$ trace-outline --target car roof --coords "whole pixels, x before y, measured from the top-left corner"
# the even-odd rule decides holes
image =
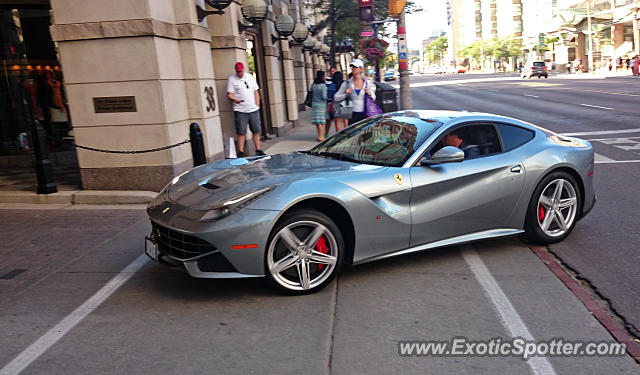
[[[470,122],[483,122],[487,121],[507,123],[524,127],[532,130],[537,129],[544,132],[547,130],[540,127],[517,119],[504,116],[480,112],[455,111],[441,110],[410,110],[406,111],[398,111],[386,114],[384,115],[417,117],[427,122],[432,123],[439,122],[443,128],[447,128],[461,123]]]

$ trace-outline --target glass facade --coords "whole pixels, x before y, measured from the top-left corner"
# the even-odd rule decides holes
[[[27,153],[31,148],[29,138],[29,129],[33,119],[38,119],[46,132],[48,149],[52,150],[61,149],[68,145],[71,126],[66,96],[64,90],[62,71],[58,60],[56,47],[50,36],[51,12],[47,5],[35,4],[23,4],[14,6],[0,5],[0,154]]]

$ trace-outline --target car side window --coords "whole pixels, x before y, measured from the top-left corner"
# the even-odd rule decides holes
[[[427,156],[433,154],[443,147],[448,145],[460,148],[465,154],[465,160],[500,153],[502,149],[500,141],[494,125],[490,124],[471,124],[455,128],[443,134],[435,144],[428,151]]]
[[[498,124],[498,128],[500,133],[503,145],[505,152],[510,151],[528,142],[534,138],[535,134],[533,131],[519,127],[510,125],[502,124]]]

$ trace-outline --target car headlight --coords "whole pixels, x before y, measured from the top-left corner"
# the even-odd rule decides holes
[[[219,220],[226,217],[265,195],[272,191],[276,186],[271,186],[269,187],[243,194],[232,198],[220,203],[213,207],[204,215],[200,218],[199,222],[207,222]]]

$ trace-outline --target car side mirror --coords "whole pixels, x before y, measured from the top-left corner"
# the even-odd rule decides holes
[[[428,159],[424,159],[420,161],[420,166],[427,166],[439,164],[448,163],[460,162],[464,160],[464,153],[461,149],[451,146],[446,146],[436,152],[432,157]]]

